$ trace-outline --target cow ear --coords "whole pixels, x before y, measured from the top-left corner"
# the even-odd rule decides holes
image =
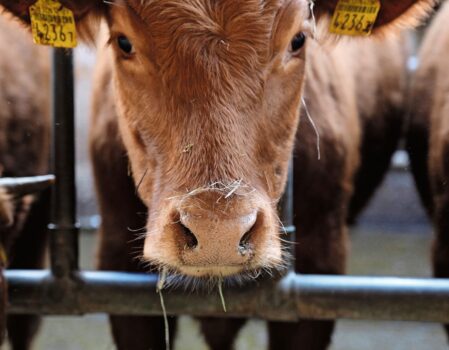
[[[106,14],[107,4],[110,4],[114,1],[96,0],[60,0],[62,5],[73,11],[79,36],[87,42],[94,43],[96,35],[98,31],[98,27],[101,18]]]
[[[102,6],[103,8],[103,1],[99,0],[58,0],[62,5],[68,8],[73,11],[76,19],[81,19],[90,13],[99,11]],[[29,8],[38,1],[36,0],[0,0],[0,5],[7,11],[11,13],[25,22],[29,22],[30,18],[29,13]]]
[[[0,4],[6,11],[11,13],[12,14],[16,17],[27,23],[29,22],[29,7],[37,0],[17,0],[19,1],[11,0],[0,0]]]
[[[373,28],[374,31],[386,25],[398,23],[405,27],[411,27],[417,25],[421,20],[425,19],[428,14],[439,1],[437,0],[380,0],[380,10]],[[332,16],[336,10],[339,0],[316,0],[315,5],[317,17],[324,15]]]
[[[89,38],[94,30],[93,22],[102,16],[106,6],[104,0],[58,0],[61,4],[71,10],[74,14],[78,30],[82,37]],[[7,12],[12,14],[23,22],[28,25],[30,22],[30,7],[38,0],[0,0],[0,4],[4,9]],[[0,6],[0,12],[2,9]]]

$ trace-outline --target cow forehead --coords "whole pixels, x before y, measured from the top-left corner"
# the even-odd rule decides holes
[[[277,11],[282,5],[292,0],[118,0],[118,2],[127,4],[133,8],[143,18],[150,16],[152,12],[159,12],[161,9],[168,14],[174,11],[178,14],[192,14],[196,17],[208,17],[214,12],[224,12],[228,15],[234,16],[248,12],[255,14],[263,14]]]
[[[126,0],[126,4],[134,11],[147,26],[153,37],[160,37],[167,36],[174,37],[185,36],[202,38],[219,37],[223,39],[234,39],[245,36],[256,44],[258,40],[265,39],[265,43],[272,31],[276,15],[284,0],[265,1],[259,0],[157,0]]]
[[[259,89],[264,67],[270,55],[271,42],[278,12],[286,1],[281,0],[262,1],[258,0],[128,0],[122,4],[128,6],[143,22],[152,58],[169,91],[190,100],[202,97],[209,98],[219,92],[222,97],[226,97],[226,91],[237,92],[242,95],[254,95]],[[184,89],[189,85],[189,90]]]

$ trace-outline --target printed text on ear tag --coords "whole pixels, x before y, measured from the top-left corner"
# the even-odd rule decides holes
[[[329,31],[332,33],[343,35],[360,35],[365,36],[370,35],[378,15],[381,5],[379,0],[339,0],[332,18]]]
[[[60,2],[56,0],[38,0],[35,4],[30,7],[30,14],[33,38],[36,44],[45,45],[61,48],[73,48],[77,46],[76,26],[73,12],[62,6]]]

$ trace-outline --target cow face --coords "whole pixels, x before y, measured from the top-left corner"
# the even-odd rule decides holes
[[[289,159],[298,122],[307,47],[312,25],[309,2],[305,0],[248,0],[244,1],[172,0],[118,0],[108,6],[101,1],[61,1],[74,10],[80,21],[94,11],[105,18],[109,28],[109,47],[113,56],[113,77],[121,133],[129,156],[138,193],[150,210],[143,255],[147,261],[189,276],[227,276],[249,274],[265,269],[276,269],[283,266],[280,227],[275,208],[284,188]],[[417,1],[385,2],[378,20],[379,24],[389,23]],[[316,16],[332,12],[336,1],[316,1]],[[3,4],[19,15],[27,1],[14,2],[3,0]],[[418,1],[418,6],[431,1]]]
[[[139,1],[123,3],[109,9],[110,44],[114,53],[116,90],[121,132],[127,148],[139,194],[149,208],[148,233],[145,243],[144,257],[154,263],[167,266],[187,275],[231,275],[263,268],[275,268],[282,265],[280,227],[275,208],[283,189],[297,123],[303,81],[307,38],[310,34],[309,9],[306,1],[278,1],[263,5],[258,1],[173,1],[159,0],[144,5]]]

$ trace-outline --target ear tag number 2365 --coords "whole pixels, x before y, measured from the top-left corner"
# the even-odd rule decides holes
[[[344,35],[363,35],[365,36],[370,35],[378,15],[381,5],[379,0],[339,0],[335,11],[333,15],[330,27],[330,32],[332,33]]]
[[[32,28],[33,39],[36,44],[45,45],[61,48],[73,48],[77,46],[76,26],[73,12],[62,6],[58,0],[38,0],[35,4],[30,7],[30,16]]]

